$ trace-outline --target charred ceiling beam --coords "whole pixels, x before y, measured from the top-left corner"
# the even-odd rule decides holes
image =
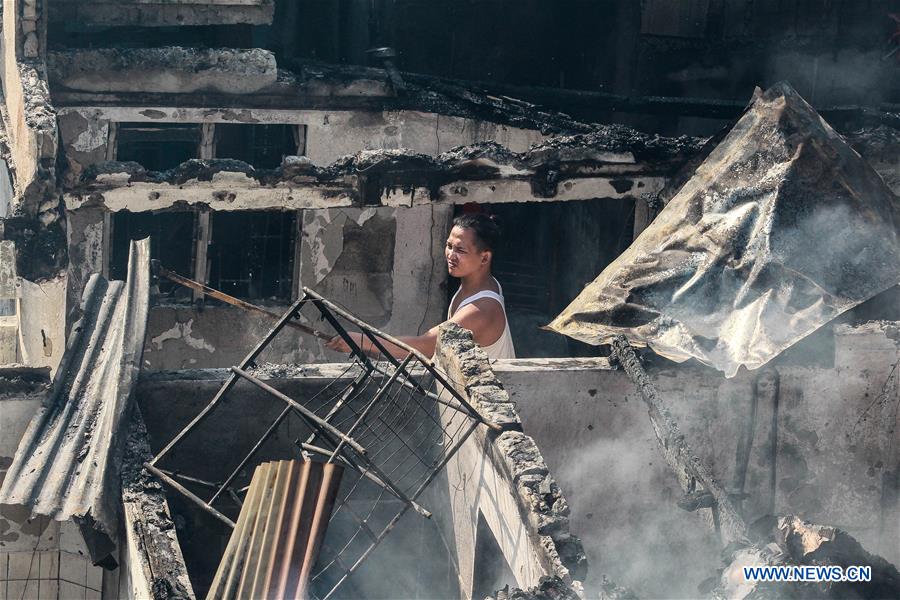
[[[694,152],[698,142],[684,138],[673,147],[622,143],[592,144],[583,139],[556,140],[521,154],[512,153],[493,143],[464,147],[435,157],[403,151],[365,151],[320,168],[300,157],[289,157],[278,170],[255,170],[245,163],[227,159],[200,160],[192,159],[167,172],[148,172],[136,163],[105,162],[88,169],[82,182],[64,195],[68,210],[94,204],[113,210],[154,210],[202,204],[221,210],[260,209],[296,209],[364,205],[410,206],[442,201],[455,204],[582,200],[601,198],[638,198],[657,195],[665,185],[666,177],[686,159],[677,149]]]
[[[516,98],[521,102],[529,102],[546,110],[565,111],[587,120],[600,120],[608,112],[649,115],[667,115],[729,120],[738,118],[747,107],[747,101],[707,97],[631,96],[588,90],[579,90],[534,86],[522,86],[491,82],[474,81],[470,82],[456,82],[484,94]],[[883,124],[893,127],[900,127],[900,105],[889,103],[880,103],[872,106],[854,105],[838,105],[817,107],[817,111],[831,123],[855,123],[873,125]],[[405,79],[415,82],[419,76],[404,74]]]

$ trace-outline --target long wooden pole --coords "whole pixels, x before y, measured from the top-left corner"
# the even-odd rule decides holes
[[[156,274],[178,284],[244,310],[264,315],[276,320],[280,319],[282,315],[234,297],[168,270],[158,264],[154,266]],[[286,325],[326,341],[331,340],[333,336],[319,331],[291,320]]]
[[[640,362],[633,348],[624,336],[617,336],[612,342],[613,351],[621,366],[638,389],[649,410],[651,423],[666,461],[675,473],[685,494],[707,491],[714,501],[711,525],[717,529],[724,547],[733,542],[744,542],[747,538],[747,525],[735,508],[726,490],[713,476],[698,456],[694,454]]]

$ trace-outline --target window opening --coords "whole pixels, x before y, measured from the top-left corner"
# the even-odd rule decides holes
[[[150,171],[162,171],[171,169],[190,159],[199,157],[199,147],[201,138],[199,125],[178,123],[119,123],[117,138],[117,161],[135,161]]]
[[[211,236],[208,250],[210,286],[238,298],[249,299],[290,300],[292,284],[295,213],[270,211],[237,211],[233,212],[214,212],[211,216]]]
[[[294,125],[277,124],[271,125],[216,124],[215,131],[216,158],[229,158],[243,161],[258,169],[274,169],[280,166],[285,155],[297,155],[301,132],[301,127]]]
[[[126,279],[129,248],[130,241],[151,237],[151,258],[156,259],[168,269],[189,277],[193,277],[193,247],[196,213],[183,211],[175,212],[133,212],[123,210],[114,214],[112,220],[112,241],[109,273],[111,279],[122,280]],[[191,291],[160,277],[159,286],[160,294],[168,300],[183,301],[191,301]]]

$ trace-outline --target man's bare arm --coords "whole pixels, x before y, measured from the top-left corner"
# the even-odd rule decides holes
[[[500,337],[504,325],[502,309],[498,303],[492,300],[478,300],[459,309],[450,321],[454,322],[466,329],[472,331],[476,342],[480,345],[488,345]],[[419,336],[397,336],[398,340],[412,347],[427,357],[434,355],[438,331],[438,325]],[[371,355],[377,354],[378,350],[368,338],[360,333],[350,333],[351,337],[364,352]],[[380,340],[383,346],[396,358],[402,360],[408,354],[405,349],[384,340]],[[341,352],[350,352],[349,346],[339,336],[326,344],[329,348]]]

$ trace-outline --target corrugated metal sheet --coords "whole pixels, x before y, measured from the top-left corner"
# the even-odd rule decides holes
[[[89,279],[81,301],[82,318],[75,324],[46,401],[31,422],[21,441],[0,493],[0,503],[30,506],[34,515],[48,516],[60,521],[72,519],[79,524],[95,564],[113,567],[115,562],[110,555],[114,549],[121,497],[120,470],[124,439],[127,434],[126,420],[130,414],[132,390],[139,372],[147,320],[150,278],[149,261],[149,239],[131,244],[127,281],[108,281],[96,274]]]
[[[341,466],[310,461],[286,460],[260,464],[256,469],[235,527],[207,597],[211,599],[308,598],[307,585],[331,514],[343,471]]]

